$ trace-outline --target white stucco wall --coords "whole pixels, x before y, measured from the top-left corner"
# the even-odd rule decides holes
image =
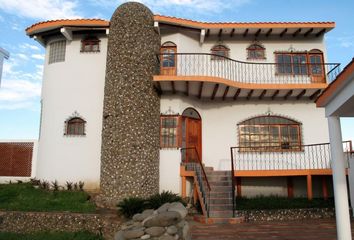
[[[56,63],[48,64],[49,44],[47,44],[43,79],[42,94],[42,111],[37,173],[37,178],[53,181],[58,180],[62,185],[66,181],[84,181],[86,189],[95,189],[99,188],[100,166],[101,140],[103,105],[104,87],[107,45],[107,37],[104,35],[100,35],[100,53],[80,53],[80,47],[81,40],[80,36],[75,36],[74,40],[70,42],[66,41],[66,52],[65,61]],[[64,136],[65,126],[64,122],[76,111],[86,122],[86,136]]]

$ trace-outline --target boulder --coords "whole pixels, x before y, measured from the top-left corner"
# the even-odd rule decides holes
[[[168,234],[172,235],[176,234],[178,230],[176,226],[172,225],[173,226],[169,226],[166,231]]]
[[[145,232],[151,236],[154,237],[158,237],[162,235],[165,232],[165,228],[163,227],[152,227],[145,229]]]
[[[170,203],[166,203],[164,204],[157,209],[158,214],[159,213],[166,212],[170,206],[172,204]]]
[[[141,213],[136,214],[133,216],[133,220],[136,221],[142,221],[148,217],[154,214],[154,210],[152,209],[149,209],[145,210]]]
[[[178,212],[181,216],[182,219],[185,218],[188,212],[184,205],[182,203],[178,202],[174,202],[173,204],[172,202],[168,208],[168,211],[171,212]]]
[[[130,230],[124,231],[123,236],[126,239],[130,239],[139,238],[144,235],[144,231],[140,229],[135,229],[137,230]]]
[[[164,235],[160,237],[159,240],[174,240],[176,239],[172,236],[168,235]]]
[[[190,228],[188,223],[187,221],[183,228],[183,239],[186,240],[191,240]]]
[[[124,232],[122,231],[118,231],[114,236],[114,240],[125,240],[124,235],[123,237]]]
[[[164,212],[157,215],[155,215],[143,222],[143,225],[146,227],[159,226],[163,227],[173,225],[177,223],[181,220],[181,214],[175,211],[167,211],[169,212]]]
[[[139,238],[143,240],[150,239],[150,235],[148,234],[146,234],[142,236]]]

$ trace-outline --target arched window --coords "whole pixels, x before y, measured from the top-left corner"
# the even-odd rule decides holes
[[[95,36],[89,36],[87,37],[81,41],[81,52],[100,52],[100,50],[99,46],[100,40]]]
[[[324,72],[323,59],[323,54],[321,50],[317,49],[311,49],[308,54],[310,69],[310,73],[313,75],[318,75],[322,76]]]
[[[262,116],[251,118],[242,122],[238,124],[239,134],[239,144],[241,148],[241,151],[297,151],[301,150],[301,124],[295,121],[284,117],[271,115]]]
[[[85,135],[85,127],[86,121],[79,117],[73,117],[66,121],[66,128],[65,135]]]
[[[230,49],[223,45],[215,45],[211,50],[211,54],[214,54],[211,56],[211,60],[222,60],[226,59],[223,57],[229,57],[229,53]]]
[[[176,75],[177,55],[176,56],[177,50],[177,46],[175,43],[168,41],[170,42],[165,42],[161,47],[161,75]]]
[[[259,44],[251,44],[247,49],[248,56],[247,59],[265,59],[265,48]]]

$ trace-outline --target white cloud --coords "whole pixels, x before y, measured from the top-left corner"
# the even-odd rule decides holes
[[[44,60],[45,58],[44,54],[32,54],[31,57],[38,60]]]
[[[28,59],[29,61],[29,57],[26,55],[22,53],[18,53],[17,55],[16,53],[16,56],[23,60],[27,61]]]
[[[240,7],[251,2],[251,0],[139,0],[136,2],[140,2],[148,6],[154,13],[161,12],[169,12],[172,10],[182,10],[185,12],[196,12],[200,14],[207,13],[219,13],[226,9],[231,8],[235,10]],[[99,6],[108,8],[117,6],[122,3],[127,2],[123,0],[118,0],[114,1],[110,0],[90,0],[91,4]]]
[[[39,51],[41,49],[39,47],[31,44],[25,43],[23,44],[21,44],[20,47],[22,49],[27,49]]]
[[[77,6],[77,2],[69,0],[0,0],[0,9],[12,14],[15,14],[19,16],[43,20],[69,18],[80,18],[80,14],[76,10]]]

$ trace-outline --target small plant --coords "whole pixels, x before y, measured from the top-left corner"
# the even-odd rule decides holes
[[[44,181],[44,180],[40,182],[40,187],[44,190],[49,190],[50,186],[49,182],[48,181]]]
[[[30,183],[34,186],[39,186],[41,182],[41,181],[35,178],[31,178],[30,181]]]
[[[73,183],[68,181],[66,183],[66,187],[68,191],[71,191],[73,188]]]
[[[185,205],[186,205],[182,198],[178,195],[169,191],[163,191],[163,192],[150,196],[147,200],[148,204],[148,208],[156,209],[160,207],[162,205],[166,203],[176,202],[180,202]]]
[[[133,216],[134,214],[139,213],[146,209],[146,202],[144,199],[137,197],[129,197],[131,198],[126,198],[117,204],[118,210],[118,211],[126,217],[129,218]]]
[[[53,191],[58,191],[60,187],[56,179],[55,181],[51,183],[51,184]]]
[[[18,180],[17,179],[17,184],[22,184],[23,182],[24,181]]]
[[[85,190],[83,189],[84,185],[84,182],[80,181],[79,182],[79,190],[81,191]]]
[[[79,183],[74,183],[73,185],[73,189],[76,191],[79,189],[78,184]]]

